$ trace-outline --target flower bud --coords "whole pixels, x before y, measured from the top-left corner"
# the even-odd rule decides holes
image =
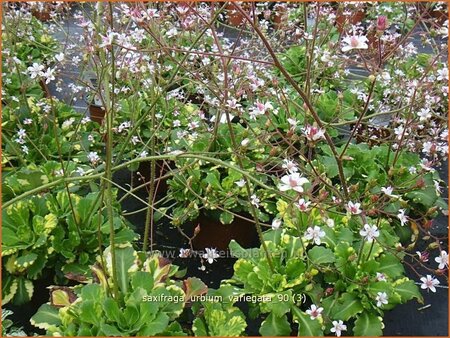
[[[377,24],[377,30],[378,32],[382,32],[387,29],[388,25],[388,21],[386,16],[381,16],[383,15],[379,16],[378,15],[376,26]]]

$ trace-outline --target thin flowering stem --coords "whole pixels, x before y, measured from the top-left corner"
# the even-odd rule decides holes
[[[341,160],[345,154],[347,149],[356,133],[360,125],[362,120],[368,109],[370,101],[372,97],[375,88],[376,78],[376,76],[372,81],[368,96],[364,106],[363,110],[360,115],[358,120],[355,125],[339,157],[340,157]]]
[[[131,165],[141,162],[153,160],[170,160],[174,161],[178,159],[183,158],[202,160],[208,163],[212,163],[227,168],[232,169],[243,175],[245,177],[251,182],[269,191],[277,194],[289,200],[293,200],[290,196],[281,192],[273,187],[269,186],[255,178],[253,174],[241,169],[241,168],[232,164],[213,157],[210,157],[193,153],[184,153],[180,154],[168,154],[152,156],[141,157],[122,163],[111,168],[112,172],[127,168]],[[63,178],[56,180],[27,191],[3,203],[3,209],[23,199],[56,186],[65,182],[89,181],[102,178],[106,174],[100,170],[104,168],[102,164],[94,170],[95,173],[88,175]]]
[[[262,246],[266,255],[269,267],[272,273],[275,272],[271,254],[269,251],[264,239],[261,226],[259,220],[255,205],[252,203],[251,198],[252,194],[249,182],[247,178],[248,177],[244,177],[245,183],[245,188],[247,193],[247,197],[252,215],[254,220],[256,229]],[[228,63],[226,58],[222,56],[222,64],[224,75],[224,88],[225,86],[224,94],[225,92],[224,100],[226,103],[228,92]],[[236,141],[233,128],[231,124],[231,120],[229,114],[226,114],[226,121],[228,126],[230,138],[234,149],[239,149]],[[214,30],[212,30],[215,41],[218,48],[221,54],[223,54],[223,52],[221,44],[218,40]],[[236,156],[239,167],[244,170],[242,159],[240,153],[236,152]]]
[[[324,126],[321,120],[307,96],[304,92],[292,78],[280,62],[273,49],[268,41],[257,25],[253,24],[251,19],[245,11],[237,4],[233,3],[235,7],[246,19],[252,26],[255,31],[262,41],[273,60],[275,65],[280,71],[286,79],[292,86],[301,97],[319,128],[324,129]],[[342,164],[342,160],[338,154],[331,138],[325,130],[325,138],[337,162],[339,175],[342,187],[347,200],[348,198],[348,191],[347,184],[343,170]]]
[[[113,137],[113,124],[115,104],[114,96],[115,80],[115,57],[114,48],[111,48],[110,55],[111,73],[108,73],[107,67],[104,67],[103,82],[100,82],[99,88],[102,83],[105,103],[107,136],[106,147],[106,153],[105,178],[107,179],[106,184],[106,204],[109,226],[109,236],[111,252],[111,256],[113,287],[114,298],[119,299],[118,279],[117,272],[115,246],[115,235],[113,209],[113,204],[114,200],[111,181],[112,181],[112,171]],[[98,8],[97,19],[100,20],[104,10],[103,4],[98,3]],[[101,50],[99,54],[100,58],[103,64],[106,64],[107,56],[104,50]],[[112,16],[113,10],[112,3],[109,3],[109,10]],[[111,29],[113,29],[113,22],[111,19]],[[112,91],[110,88],[110,83],[112,86]]]

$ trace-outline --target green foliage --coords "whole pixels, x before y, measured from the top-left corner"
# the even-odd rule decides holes
[[[101,336],[125,336],[186,335],[180,325],[174,321],[182,314],[188,300],[182,282],[176,282],[171,279],[178,272],[178,267],[168,264],[157,254],[147,258],[141,253],[134,251],[130,245],[116,248],[119,257],[130,256],[127,260],[119,259],[118,268],[123,269],[120,273],[126,272],[119,278],[122,292],[120,299],[113,298],[109,292],[108,286],[113,282],[111,278],[112,267],[110,266],[111,256],[109,247],[105,250],[103,258],[98,258],[100,267],[103,260],[107,264],[101,268],[93,270],[99,282],[76,286],[72,288],[76,295],[76,299],[69,304],[58,308],[52,304],[44,304],[32,318],[33,325],[46,330],[48,334],[69,336],[76,335]],[[192,280],[185,282],[193,289],[199,289],[199,284]],[[201,288],[205,293],[207,289],[203,283]],[[190,285],[196,283],[196,287]]]
[[[236,184],[244,178],[242,174],[235,170],[226,168],[203,161],[184,159],[176,162],[178,170],[169,181],[169,187],[168,196],[174,199],[177,203],[172,212],[174,217],[173,224],[180,225],[191,219],[198,217],[201,206],[213,214],[221,208],[237,213],[248,213],[250,209],[250,203],[247,196],[247,190],[243,187]],[[228,124],[219,124],[216,141],[210,146],[212,135],[206,133],[193,143],[186,141],[174,141],[182,151],[208,151],[208,146],[217,153],[216,158],[232,165],[238,166],[236,156],[232,151],[229,135]],[[254,166],[255,161],[262,163],[269,160],[267,146],[262,145],[259,141],[255,140],[248,145],[240,147],[239,151],[243,153],[243,169],[249,172],[257,179],[264,183],[268,183],[268,176],[256,172]],[[250,183],[252,191],[260,198],[265,209],[257,213],[261,221],[268,221],[268,216],[271,212],[269,204],[264,201],[272,196],[271,192],[255,187]],[[232,124],[237,144],[241,144],[242,140],[251,137],[250,131],[239,124]],[[233,220],[233,215],[225,211],[216,217],[224,224],[230,224]],[[205,144],[205,149],[193,149],[200,144]]]
[[[423,301],[418,288],[413,281],[404,276],[401,260],[377,244],[364,243],[359,234],[360,224],[352,225],[346,217],[341,216],[334,219],[335,227],[326,229],[326,246],[312,244],[308,241],[295,235],[297,230],[293,228],[265,231],[264,237],[273,262],[273,271],[270,267],[262,246],[257,253],[252,249],[243,249],[235,241],[230,244],[231,253],[239,258],[234,266],[234,276],[228,283],[239,287],[243,294],[261,297],[266,300],[257,303],[259,313],[268,314],[261,326],[260,333],[264,335],[289,335],[291,331],[290,316],[299,326],[298,335],[321,335],[329,333],[330,323],[334,320],[343,320],[348,325],[355,321],[353,331],[358,335],[380,335],[382,331],[382,320],[383,310],[391,309],[397,304],[404,303],[414,298]],[[382,224],[380,242],[391,241],[389,246],[393,246],[400,241],[388,223]],[[278,206],[285,224],[294,224],[299,221],[292,217],[287,206],[279,201]],[[313,304],[324,309],[322,315],[315,319],[306,314],[307,304]],[[376,299],[379,292],[387,293],[388,304],[378,307]],[[387,281],[379,281],[377,273],[384,274]],[[317,215],[313,208],[311,215]]]
[[[352,197],[363,200],[367,209],[378,206],[371,199],[374,194],[384,197],[380,188],[390,186],[398,188],[393,193],[399,197],[390,203],[383,203],[379,207],[386,212],[396,214],[400,208],[408,209],[413,216],[427,215],[429,210],[435,205],[446,211],[447,206],[436,190],[434,181],[440,181],[437,172],[423,173],[420,178],[408,170],[412,167],[419,170],[421,161],[420,155],[405,150],[400,153],[395,168],[386,167],[386,163],[392,163],[395,151],[389,152],[388,145],[375,146],[371,147],[365,143],[350,144],[346,151],[343,163],[343,170],[349,186],[355,187]],[[313,162],[316,167],[334,182],[338,182],[338,166],[328,146],[321,146],[321,152]],[[338,149],[339,154],[343,149]]]
[[[109,229],[105,212],[100,209],[100,193],[90,193],[84,196],[73,193],[69,194],[64,190],[53,195],[49,193],[22,200],[7,207],[2,213],[2,256],[4,272],[4,281],[2,291],[4,303],[12,301],[18,305],[29,301],[33,293],[33,280],[39,279],[48,268],[54,270],[58,279],[62,280],[63,275],[69,273],[78,275],[87,273],[90,265],[98,252],[100,246],[107,244]],[[116,243],[124,243],[136,238],[136,234],[129,228],[125,220],[118,214],[119,207],[116,203],[114,219],[116,238]]]
[[[11,336],[27,336],[27,335],[23,330],[22,328],[16,327],[11,319],[7,318],[13,314],[13,312],[11,311],[6,309],[2,309],[1,314],[2,337]]]

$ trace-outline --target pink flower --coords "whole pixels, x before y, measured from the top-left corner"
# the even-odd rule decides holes
[[[373,239],[379,237],[380,234],[378,229],[376,225],[372,226],[368,225],[370,224],[365,224],[363,228],[363,229],[360,230],[360,235],[367,239],[369,241],[373,241]]]
[[[443,269],[448,266],[448,255],[446,251],[441,251],[440,254],[440,256],[436,257],[435,260],[439,265],[438,267],[439,269]]]
[[[347,326],[344,324],[342,320],[338,320],[340,321],[333,321],[332,324],[333,326],[330,330],[330,331],[335,333],[337,337],[340,337],[342,332],[347,330]]]
[[[309,206],[312,203],[308,201],[304,201],[306,200],[302,198],[303,199],[300,199],[296,205],[299,209],[299,210],[303,212],[307,211]]]
[[[386,16],[378,16],[377,21],[377,31],[379,31],[381,32],[387,29],[388,25],[388,21]]]
[[[356,215],[361,213],[363,211],[360,208],[361,203],[354,203],[350,201],[349,201],[347,205],[347,211],[351,213],[352,214]]]
[[[280,191],[283,191],[294,190],[301,193],[304,191],[303,186],[305,183],[309,183],[308,179],[307,179],[303,177],[298,173],[291,173],[293,174],[286,175],[281,178],[281,184],[279,187]]]
[[[317,127],[315,126],[311,126],[307,125],[303,130],[305,135],[308,140],[314,142],[314,141],[318,141],[320,139],[324,139],[325,137],[325,130]]]
[[[342,47],[342,51],[345,52],[349,51],[353,49],[367,49],[368,47],[367,43],[365,43],[369,40],[364,36],[360,36],[354,35],[352,36],[347,36],[343,39],[343,43],[347,44]]]
[[[314,226],[314,228],[310,227],[307,228],[305,238],[308,240],[313,240],[316,245],[320,245],[321,243],[321,238],[325,236],[326,235],[324,231],[319,227],[318,226]]]
[[[316,305],[312,304],[310,308],[311,309],[305,310],[306,314],[310,315],[311,320],[314,320],[320,316],[323,310],[323,308],[321,307],[317,307]]]
[[[435,293],[436,291],[436,290],[435,286],[441,283],[438,280],[430,275],[428,275],[425,277],[420,278],[421,282],[422,280],[421,289],[428,289]]]
[[[385,304],[388,304],[388,295],[384,292],[378,292],[375,300],[377,301],[377,307],[381,307]]]

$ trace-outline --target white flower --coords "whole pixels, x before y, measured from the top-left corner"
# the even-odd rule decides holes
[[[179,257],[182,258],[186,258],[190,256],[190,249],[186,249],[180,248],[180,250]]]
[[[275,230],[280,228],[282,223],[281,219],[277,218],[275,218],[272,222],[272,229]]]
[[[318,307],[314,304],[312,304],[310,308],[311,309],[305,310],[306,314],[310,315],[311,320],[314,320],[320,316],[323,310],[323,308],[322,307]]]
[[[101,44],[99,46],[100,48],[104,48],[111,47],[112,45],[115,34],[116,33],[110,32],[105,36],[101,35],[100,35],[102,40]]]
[[[45,67],[42,65],[37,64],[39,63],[33,63],[33,65],[27,68],[27,69],[29,73],[31,78],[33,79],[39,76],[41,76]]]
[[[19,139],[23,139],[26,135],[26,133],[25,129],[19,129],[19,132],[18,130],[17,135]]]
[[[81,167],[77,167],[77,170],[75,172],[79,174],[80,176],[84,176],[85,174],[85,170]]]
[[[88,116],[82,118],[84,119],[81,120],[81,124],[85,125],[86,124],[91,121],[90,117],[86,117]]]
[[[298,122],[297,120],[292,118],[288,118],[287,120],[290,125],[291,129],[293,129],[297,126]]]
[[[412,175],[417,173],[417,169],[415,167],[411,166],[408,170],[411,175],[412,173]]]
[[[435,188],[437,194],[440,195],[442,194],[442,190],[440,184],[440,182],[436,180],[433,180],[433,181]]]
[[[439,265],[438,267],[439,269],[443,269],[446,267],[448,267],[448,255],[446,251],[441,251],[440,254],[440,256],[436,257],[435,260]]]
[[[27,125],[32,124],[33,120],[30,118],[25,119],[23,120],[23,124]]]
[[[342,320],[338,320],[340,321],[333,321],[332,324],[333,326],[330,330],[330,331],[335,333],[337,337],[340,337],[342,332],[347,330],[347,326],[344,324]]]
[[[378,273],[377,271],[376,276],[376,280],[379,281],[387,281],[386,276],[382,273]]]
[[[426,121],[432,117],[432,115],[429,109],[425,108],[422,109],[417,112],[417,116],[418,115],[420,121]]]
[[[51,83],[50,82],[55,80],[54,71],[55,73],[55,68],[48,68],[44,73],[43,71],[42,76],[46,79],[45,82],[47,84]]]
[[[401,226],[404,226],[408,221],[407,216],[405,214],[405,210],[403,209],[399,209],[399,213],[397,214],[397,218],[400,220],[401,224]]]
[[[435,286],[441,283],[438,280],[430,275],[425,276],[427,277],[421,277],[420,280],[422,281],[421,288],[422,289],[428,289],[432,291],[432,292],[436,292],[436,290]]]
[[[65,130],[69,128],[75,121],[75,117],[74,119],[73,117],[69,119],[64,121],[61,126],[62,129]]]
[[[131,122],[129,121],[124,121],[126,122],[122,122],[117,129],[117,132],[120,133],[125,130],[131,127]]]
[[[309,206],[312,203],[309,201],[304,201],[306,200],[302,198],[302,199],[299,200],[296,205],[299,209],[299,210],[303,212],[307,211]]]
[[[195,121],[193,121],[189,123],[188,126],[190,130],[193,130],[199,127],[199,122]]]
[[[176,36],[178,33],[177,29],[174,27],[171,28],[171,29],[166,32],[166,36],[169,38]]]
[[[309,126],[309,125],[302,129],[307,139],[312,142],[320,140],[325,138],[325,130],[317,127],[315,126]]]
[[[252,194],[250,198],[251,200],[251,204],[257,207],[258,209],[260,201],[260,200],[254,193],[253,196]]]
[[[319,227],[318,226],[314,226],[314,228],[310,227],[306,230],[307,234],[306,233],[305,238],[308,240],[313,240],[317,246],[321,244],[321,238],[325,236],[325,232]]]
[[[342,47],[342,51],[345,52],[349,51],[353,49],[367,49],[368,47],[367,43],[366,42],[368,41],[367,37],[363,36],[358,36],[355,35],[351,36],[347,36],[343,39],[343,43],[347,44]]]
[[[133,145],[135,145],[139,142],[139,138],[136,136],[132,136],[131,141]]]
[[[97,153],[98,152],[89,152],[87,156],[89,161],[93,164],[96,164],[100,159],[100,158]]]
[[[246,138],[245,139],[241,141],[241,146],[245,147],[246,146],[250,143],[250,139]]]
[[[360,208],[361,203],[354,203],[350,201],[349,201],[347,205],[347,210],[352,214],[357,215],[355,214],[359,214],[363,211]]]
[[[234,97],[233,99],[229,100],[227,100],[227,106],[232,109],[236,109],[240,107],[241,107],[241,103],[240,105]]]
[[[148,151],[144,150],[139,154],[140,159],[141,158],[144,158],[148,156]]]
[[[207,253],[204,253],[202,257],[207,260],[208,263],[211,264],[215,261],[215,259],[219,257],[219,256],[215,248],[205,248],[206,252]]]
[[[388,304],[388,297],[386,293],[384,292],[378,292],[376,297],[375,299],[377,302],[377,307],[380,307],[385,304]]]
[[[245,180],[243,179],[238,180],[240,181],[233,182],[239,187],[244,187],[245,183]]]
[[[292,189],[300,193],[304,191],[303,186],[304,184],[309,182],[306,178],[302,177],[299,173],[291,173],[293,174],[283,176],[281,179],[281,183],[282,183],[279,187],[280,191],[287,191]]]
[[[446,67],[442,69],[440,69],[436,72],[438,73],[437,80],[439,81],[443,80],[448,81],[449,77],[448,79],[448,68]]]
[[[360,235],[364,237],[369,241],[373,241],[373,239],[379,237],[380,234],[378,229],[376,225],[372,226],[368,225],[370,224],[365,224],[363,228],[363,229],[360,230]]]
[[[203,264],[199,267],[198,268],[199,270],[204,271],[206,270],[206,268]]]
[[[392,195],[393,191],[393,187],[389,186],[387,187],[382,187],[381,190],[383,193],[389,196],[394,196]]]
[[[62,62],[64,60],[65,56],[63,52],[60,53],[55,55],[55,57],[58,62]]]
[[[298,168],[296,163],[293,161],[288,159],[284,159],[283,162],[282,168],[287,170],[289,173],[293,173],[298,172]]]
[[[22,145],[21,150],[22,148],[22,150],[25,154],[29,154],[29,149],[26,145]]]
[[[331,228],[333,228],[335,225],[335,221],[333,219],[329,218],[326,220],[326,225]]]
[[[254,107],[253,106],[250,112],[249,111],[250,117],[251,119],[255,120],[257,116],[265,114],[267,110],[269,110],[273,109],[273,106],[268,102],[264,103],[264,104],[257,101]]]
[[[429,253],[427,252],[421,253],[420,251],[416,251],[416,255],[417,254],[420,261],[426,263],[424,262],[428,262]]]
[[[173,121],[173,127],[180,127],[181,125],[181,124],[180,120],[177,119]]]

